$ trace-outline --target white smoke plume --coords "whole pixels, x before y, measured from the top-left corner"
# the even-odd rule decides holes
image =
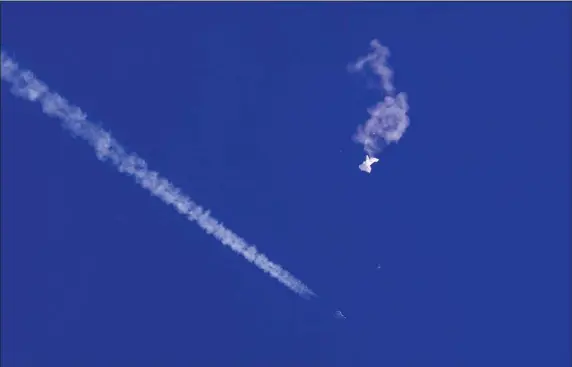
[[[87,119],[86,114],[79,108],[72,105],[65,99],[55,92],[49,90],[48,86],[35,77],[31,71],[20,69],[19,65],[2,51],[1,56],[1,79],[12,85],[11,92],[15,95],[32,102],[40,102],[43,111],[46,115],[60,119],[63,127],[71,132],[74,137],[82,138],[92,146],[98,159],[102,161],[107,161],[114,165],[118,171],[134,178],[139,185],[164,202],[172,206],[182,215],[192,222],[196,222],[205,232],[212,235],[223,244],[242,256],[266,273],[302,297],[309,298],[316,295],[310,288],[279,265],[272,262],[254,246],[249,244],[211,216],[209,210],[204,209],[193,201],[156,172],[148,169],[145,161],[133,153],[129,153],[106,131]]]
[[[358,126],[357,132],[353,137],[354,141],[363,145],[365,151],[369,156],[373,157],[382,150],[385,145],[399,141],[409,125],[407,97],[406,93],[401,93],[395,94],[395,88],[393,84],[393,71],[388,64],[387,60],[390,55],[389,49],[380,44],[378,40],[373,40],[370,44],[372,51],[366,56],[359,59],[353,64],[348,67],[351,72],[362,71],[367,65],[375,75],[380,78],[380,83],[383,91],[384,98],[374,106],[367,110],[371,117],[362,125]]]

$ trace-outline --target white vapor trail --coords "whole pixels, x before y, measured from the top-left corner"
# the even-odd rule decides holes
[[[302,297],[309,298],[316,295],[310,288],[279,265],[272,262],[254,246],[249,244],[210,215],[210,211],[204,209],[194,202],[166,179],[161,177],[157,172],[149,170],[145,161],[133,153],[128,153],[109,133],[87,119],[86,114],[79,108],[72,105],[57,93],[52,91],[29,70],[21,70],[18,64],[2,51],[1,56],[1,78],[12,85],[11,91],[14,95],[32,102],[39,102],[44,113],[49,116],[59,118],[62,122],[63,127],[71,132],[74,137],[80,137],[86,141],[94,148],[97,158],[102,161],[108,161],[116,167],[119,172],[132,176],[139,185],[167,204],[171,205],[182,215],[192,222],[196,222],[205,232],[212,235],[223,244],[242,256],[259,268]]]
[[[370,117],[363,126],[359,126],[357,131],[353,138],[354,141],[363,145],[366,152],[369,156],[373,157],[387,144],[399,141],[409,125],[407,97],[406,93],[401,93],[395,94],[395,88],[392,81],[393,75],[393,71],[388,64],[387,60],[390,55],[389,49],[380,44],[378,40],[373,40],[370,44],[372,52],[366,56],[361,58],[349,67],[350,72],[362,71],[368,65],[371,69],[371,71],[381,79],[381,85],[385,95],[383,101],[379,102],[374,106],[368,109]]]

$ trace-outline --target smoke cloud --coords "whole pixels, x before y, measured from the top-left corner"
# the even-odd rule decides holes
[[[380,44],[378,40],[374,40],[370,42],[371,52],[367,55],[359,59],[348,67],[351,72],[363,71],[367,66],[379,80],[383,93],[381,101],[367,110],[370,116],[364,124],[359,126],[353,138],[356,143],[362,144],[366,153],[372,157],[381,152],[387,144],[398,142],[401,138],[409,125],[407,97],[405,93],[397,93],[393,84],[393,71],[387,61],[391,53],[388,48]]]

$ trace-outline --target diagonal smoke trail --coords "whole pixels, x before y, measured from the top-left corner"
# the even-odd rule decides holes
[[[133,177],[138,184],[165,203],[173,206],[180,214],[185,216],[189,221],[195,221],[206,232],[212,235],[218,240],[296,293],[305,298],[309,298],[316,295],[310,288],[279,265],[272,262],[254,246],[249,244],[243,239],[228,229],[220,222],[210,216],[210,212],[195,203],[167,180],[163,178],[156,172],[149,170],[145,161],[133,153],[127,153],[123,147],[107,132],[89,120],[80,108],[72,105],[57,93],[50,91],[46,84],[37,79],[31,71],[20,69],[19,65],[2,51],[1,56],[1,78],[12,85],[11,92],[17,96],[33,102],[38,101],[46,115],[59,118],[62,122],[62,126],[71,132],[74,137],[79,137],[85,140],[94,148],[97,158],[102,161],[109,161],[121,172]]]

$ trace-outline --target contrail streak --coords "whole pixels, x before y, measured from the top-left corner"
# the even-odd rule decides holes
[[[32,102],[39,102],[44,113],[49,116],[59,118],[62,122],[62,126],[71,132],[74,137],[80,137],[86,141],[94,148],[97,158],[102,161],[109,161],[122,173],[133,177],[137,183],[163,202],[172,206],[182,215],[192,222],[196,222],[205,232],[212,235],[223,244],[229,247],[275,279],[302,297],[309,298],[316,295],[310,288],[279,265],[272,262],[254,246],[249,244],[211,216],[209,210],[204,209],[194,202],[166,179],[161,177],[157,172],[149,170],[145,161],[135,154],[126,152],[124,148],[109,133],[87,119],[86,114],[79,108],[72,105],[65,99],[58,94],[52,91],[29,70],[21,70],[18,64],[2,51],[1,56],[1,78],[12,85],[11,91],[14,95]]]

